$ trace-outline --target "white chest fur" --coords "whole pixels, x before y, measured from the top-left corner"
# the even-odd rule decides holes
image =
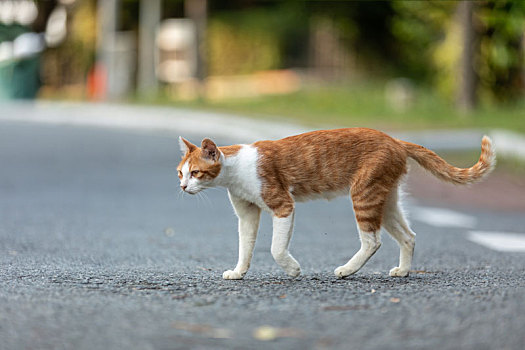
[[[222,161],[222,168],[217,180],[218,185],[226,187],[232,195],[238,197],[255,204],[264,209],[268,209],[267,208],[261,196],[261,180],[257,172],[258,153],[256,148],[250,145],[243,145],[239,151],[235,155],[228,157],[221,155]]]

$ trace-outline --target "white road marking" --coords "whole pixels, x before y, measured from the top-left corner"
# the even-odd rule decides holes
[[[525,252],[525,234],[501,232],[479,231],[469,231],[468,239],[473,242],[484,246],[491,249],[502,252]]]
[[[460,213],[452,210],[440,208],[420,207],[416,207],[411,210],[411,217],[418,221],[437,227],[449,227],[470,228],[474,228],[478,222],[476,217]]]
[[[497,151],[499,156],[503,155],[511,157],[525,159],[525,138],[521,134],[505,130],[492,130],[489,135],[494,139],[494,144],[497,145]]]

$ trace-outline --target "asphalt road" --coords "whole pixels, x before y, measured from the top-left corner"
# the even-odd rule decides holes
[[[0,121],[0,349],[276,349],[525,349],[525,253],[499,252],[468,240],[468,227],[440,227],[413,219],[412,227],[418,233],[412,275],[404,279],[388,278],[388,270],[397,264],[398,248],[385,234],[382,248],[357,275],[343,280],[336,279],[332,269],[347,261],[360,245],[349,201],[343,198],[331,202],[319,201],[299,205],[291,251],[304,268],[302,278],[290,279],[277,267],[270,255],[271,228],[268,214],[264,215],[251,269],[243,281],[223,281],[222,272],[233,267],[237,258],[236,221],[224,190],[211,190],[201,197],[180,194],[175,169],[180,156],[175,135]],[[475,219],[475,230],[525,232],[523,213],[481,211],[462,207],[459,211]],[[419,207],[417,199],[407,205],[408,212]],[[195,140],[205,135],[188,135]]]

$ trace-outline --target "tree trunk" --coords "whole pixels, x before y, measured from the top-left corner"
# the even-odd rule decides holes
[[[137,78],[139,93],[143,95],[153,95],[157,93],[158,83],[155,71],[155,42],[157,30],[161,19],[161,0],[140,0],[139,27],[139,47],[138,74]]]
[[[460,75],[457,102],[459,109],[465,112],[469,112],[475,108],[477,103],[477,98],[476,94],[477,86],[477,76],[474,68],[475,58],[478,51],[478,40],[473,22],[473,16],[476,4],[474,1],[462,1],[458,4],[457,13],[457,18],[462,29],[462,44],[463,48],[461,57],[460,68]]]
[[[185,16],[193,20],[196,26],[197,38],[197,77],[200,82],[203,82],[207,75],[206,42],[207,16],[207,0],[185,0],[184,4]]]

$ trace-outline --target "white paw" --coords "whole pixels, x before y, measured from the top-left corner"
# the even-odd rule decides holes
[[[402,269],[399,267],[395,267],[390,270],[389,275],[392,277],[405,277],[409,275],[409,271],[406,269]]]
[[[296,277],[300,275],[301,273],[301,269],[299,265],[296,266],[287,268],[285,272],[291,277]]]
[[[356,272],[356,271],[348,267],[344,266],[340,266],[334,270],[334,274],[339,278],[343,278],[352,274]]]
[[[230,280],[238,280],[243,279],[244,275],[239,272],[232,270],[228,270],[223,273],[223,279]]]

